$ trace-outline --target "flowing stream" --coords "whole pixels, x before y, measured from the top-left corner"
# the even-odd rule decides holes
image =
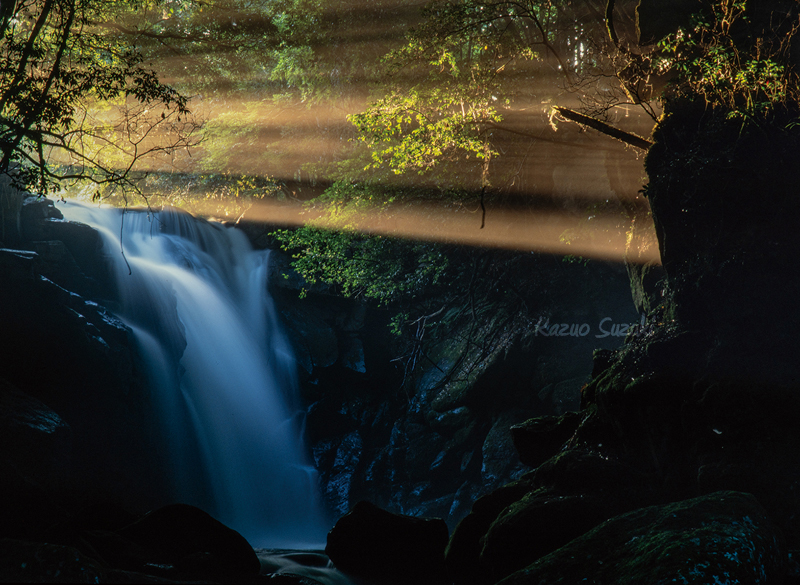
[[[101,234],[116,276],[118,315],[134,332],[147,367],[149,382],[155,390],[174,500],[197,505],[244,535],[254,547],[306,547],[324,543],[326,529],[318,499],[316,473],[305,454],[302,436],[303,415],[296,403],[295,363],[267,289],[269,252],[254,251],[242,233],[169,208],[155,213],[91,206],[71,202],[59,207],[67,219],[93,225]]]

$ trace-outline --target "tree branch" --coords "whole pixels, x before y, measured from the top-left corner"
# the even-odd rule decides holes
[[[207,37],[200,37],[196,35],[183,35],[171,32],[157,33],[139,29],[128,28],[111,21],[98,23],[99,26],[116,30],[124,34],[135,37],[138,36],[145,37],[157,40],[163,43],[168,40],[182,41],[195,43],[201,41],[210,45],[231,50],[235,50],[238,47]],[[174,48],[170,48],[177,52]]]
[[[607,0],[605,12],[605,24],[610,39],[616,48],[619,50],[620,46],[618,37],[615,30],[614,26],[613,11],[614,13],[615,0]]]
[[[596,119],[579,113],[573,110],[564,107],[556,106],[553,110],[566,119],[591,128],[627,144],[647,151],[653,144],[652,142],[632,133],[627,132]]]

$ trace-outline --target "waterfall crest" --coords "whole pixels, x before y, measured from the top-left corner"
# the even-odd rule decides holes
[[[119,316],[134,331],[155,395],[175,500],[200,506],[245,536],[254,547],[294,547],[324,543],[325,527],[319,505],[316,474],[304,451],[301,425],[303,417],[296,403],[295,363],[267,289],[269,252],[254,251],[240,231],[197,219],[173,208],[155,212],[92,207],[70,201],[61,209],[67,219],[89,224],[100,232],[115,273]]]

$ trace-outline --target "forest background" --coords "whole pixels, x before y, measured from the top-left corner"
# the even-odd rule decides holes
[[[430,242],[461,242],[560,253],[569,259],[597,257],[641,263],[658,260],[647,203],[641,192],[646,136],[657,120],[664,84],[674,77],[711,103],[724,102],[725,92],[744,95],[743,117],[780,101],[787,74],[768,53],[738,54],[732,24],[745,18],[745,2],[719,1],[702,18],[688,19],[694,3],[678,2],[666,13],[645,1],[613,0],[373,2],[342,0],[170,0],[152,1],[52,0],[3,3],[4,65],[2,170],[14,169],[17,180],[41,193],[64,193],[126,205],[173,205],[232,222],[265,220],[272,226],[272,237],[294,257],[294,267],[311,284],[321,281],[347,294],[400,306],[397,330],[430,309],[413,303],[435,288],[475,280],[477,260],[452,262],[452,252]],[[585,174],[605,180],[605,188],[593,192],[592,178],[563,195],[553,170],[565,159],[585,161]],[[570,119],[623,139],[624,148],[604,135],[598,140],[561,129]],[[674,33],[676,21],[692,25]]]

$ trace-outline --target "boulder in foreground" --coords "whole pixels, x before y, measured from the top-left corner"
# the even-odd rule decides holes
[[[420,518],[394,514],[362,500],[351,511],[340,519],[329,533],[325,551],[338,570],[381,584],[405,584],[412,583],[433,585],[447,582],[444,561],[444,553],[448,540],[448,530],[444,520],[437,518]]]

